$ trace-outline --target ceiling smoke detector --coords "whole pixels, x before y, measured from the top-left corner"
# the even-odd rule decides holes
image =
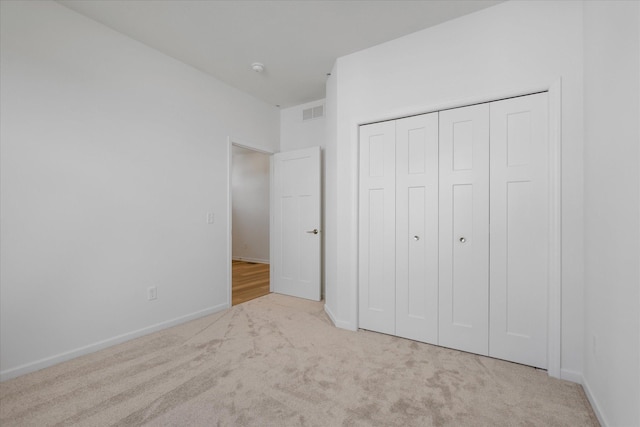
[[[265,68],[264,64],[257,62],[255,62],[251,64],[251,66],[252,70],[258,73],[259,73],[263,72]]]

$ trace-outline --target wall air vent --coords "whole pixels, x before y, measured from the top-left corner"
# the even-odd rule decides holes
[[[324,108],[323,104],[318,106],[309,108],[303,110],[302,113],[302,120],[305,121],[314,119],[319,118],[324,116]]]

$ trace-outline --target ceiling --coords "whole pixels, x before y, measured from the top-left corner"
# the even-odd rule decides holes
[[[61,4],[217,78],[272,105],[287,107],[324,98],[326,78],[337,58],[479,10],[502,2],[497,0],[391,1],[291,1],[135,0],[57,0]],[[265,72],[257,73],[250,68],[253,61],[265,64]]]

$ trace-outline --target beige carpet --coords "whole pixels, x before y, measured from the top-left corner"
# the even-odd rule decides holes
[[[350,332],[334,328],[323,311],[323,304],[272,294],[217,314],[135,340],[0,384],[0,422],[1,426],[137,426],[461,426],[590,426],[598,424],[579,385],[549,378],[546,373],[528,367],[366,331]]]

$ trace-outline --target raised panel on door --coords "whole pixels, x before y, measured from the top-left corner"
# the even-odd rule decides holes
[[[415,340],[436,344],[438,335],[438,112],[396,120],[396,335]]]
[[[384,122],[360,127],[359,224],[359,324],[360,328],[391,334],[395,334],[395,265],[396,261],[395,248],[395,122]]]
[[[489,104],[471,106],[439,112],[439,208],[439,232],[440,252],[439,275],[439,345],[484,355],[488,354],[489,237]]]
[[[549,149],[548,144],[547,93],[542,93],[490,103],[491,129],[491,170],[490,207],[491,211],[490,264],[491,289],[490,300],[490,337],[489,352],[491,356],[541,368],[547,368],[547,314],[549,223]]]

